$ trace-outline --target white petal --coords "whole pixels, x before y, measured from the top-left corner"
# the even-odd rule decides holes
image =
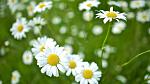
[[[94,72],[99,69],[98,68],[98,67],[96,63],[92,62],[90,66],[90,67]]]
[[[113,7],[111,7],[110,10],[110,12],[113,12]]]
[[[102,21],[105,23],[110,19],[106,18]]]
[[[57,66],[60,71],[64,73],[65,73],[65,69],[62,65],[58,64]]]
[[[58,70],[56,66],[52,66],[52,69],[51,67],[53,75],[57,77],[59,76]]]
[[[69,69],[66,74],[68,76],[71,74],[71,70]]]

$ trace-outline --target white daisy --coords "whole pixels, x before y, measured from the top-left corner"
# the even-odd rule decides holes
[[[57,44],[56,43],[53,39],[49,38],[48,39],[45,35],[44,37],[41,37],[37,39],[37,40],[33,42],[33,46],[32,51],[35,56],[35,58],[37,58],[39,54],[40,54],[40,55],[44,53],[45,49],[48,47],[53,47]]]
[[[48,2],[41,2],[34,8],[34,12],[41,12],[46,10],[47,9],[51,9],[52,6],[52,2],[50,1],[46,1]]]
[[[115,34],[119,34],[126,28],[126,24],[123,22],[117,22],[113,25],[112,29],[112,33]]]
[[[87,63],[83,63],[83,67],[82,68],[78,70],[78,73],[75,77],[76,82],[80,82],[80,84],[89,84],[87,83],[92,84],[98,84],[98,80],[99,82],[101,75],[102,77],[101,73],[102,75],[101,71],[98,71],[98,67],[96,63],[92,62],[90,66],[90,64],[86,62]]]
[[[123,76],[123,75],[119,75],[115,78],[123,84],[126,84],[127,80],[126,77]]]
[[[103,30],[101,26],[97,25],[95,25],[92,30],[92,32],[94,35],[98,35],[102,34]]]
[[[32,51],[25,51],[23,54],[23,58],[22,56],[23,62],[24,64],[29,65],[33,62],[33,56],[31,52]]]
[[[145,1],[143,0],[134,0],[130,2],[130,7],[133,9],[141,8],[145,6]]]
[[[62,19],[58,16],[56,16],[52,18],[52,24],[55,24],[56,25],[61,23],[62,21]]]
[[[148,10],[146,11],[139,11],[137,14],[137,18],[136,16],[137,21],[142,22],[142,23],[149,22],[150,20],[150,11]]]
[[[114,19],[118,21],[119,21],[119,19],[127,20],[126,19],[125,14],[124,13],[120,13],[116,11],[113,11],[113,6],[112,8],[111,6],[110,11],[106,11],[100,10],[100,12],[95,15],[97,15],[96,18],[104,18],[103,22],[106,23],[108,20],[110,22]]]
[[[127,18],[130,19],[134,18],[135,16],[134,12],[128,12],[127,14]]]
[[[10,30],[12,33],[12,34],[14,37],[15,38],[19,40],[27,36],[24,34],[29,31],[29,25],[28,27],[27,22],[25,18],[19,18],[19,20],[18,18],[16,22],[15,22]]]
[[[92,7],[99,7],[97,6],[101,3],[97,0],[89,0],[85,1],[79,4],[79,9],[80,11],[85,10],[89,11]]]
[[[39,67],[42,67],[41,72],[42,73],[47,73],[45,74],[51,77],[53,76],[58,77],[59,75],[59,71],[57,70],[59,70],[64,73],[65,71],[65,69],[63,65],[64,54],[65,52],[64,53],[64,48],[63,47],[59,47],[58,46],[51,48],[47,48],[45,51],[44,55],[43,56],[39,56],[37,59],[37,65],[39,65]]]
[[[19,72],[16,70],[12,72],[11,83],[11,84],[15,84],[19,83],[20,79],[20,77],[21,77]]]
[[[33,28],[34,32],[34,34],[40,34],[40,32],[42,28],[42,25],[43,27],[46,23],[45,19],[40,17],[34,17],[33,19],[29,21],[29,26],[31,26]]]
[[[65,57],[64,63],[64,67],[65,67],[67,71],[66,74],[68,76],[72,75],[71,74],[71,72],[73,76],[77,75],[78,68],[80,68],[82,63],[82,59],[78,56],[80,55],[67,55],[69,56]]]
[[[94,15],[92,11],[84,11],[83,14],[83,19],[86,21],[91,21],[92,20]]]
[[[71,54],[73,51],[73,49],[71,45],[64,45],[64,49],[66,53],[67,54]]]
[[[34,15],[34,11],[33,13],[36,3],[33,1],[31,1],[29,5],[27,7],[27,11],[29,16],[33,16]]]
[[[0,79],[0,84],[2,84],[3,83]]]

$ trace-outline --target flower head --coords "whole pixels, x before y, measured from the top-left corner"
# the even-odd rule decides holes
[[[16,22],[15,22],[10,30],[12,33],[12,34],[14,37],[15,38],[19,40],[27,36],[24,34],[29,31],[29,25],[28,27],[27,22],[25,18],[19,18],[19,20],[18,18]]]
[[[118,21],[119,21],[119,19],[127,20],[126,19],[125,14],[124,13],[120,13],[116,11],[113,11],[113,6],[112,8],[111,6],[110,11],[105,11],[101,10],[100,12],[95,15],[97,15],[96,18],[104,18],[103,22],[106,23],[107,21],[111,21],[110,22],[114,19]]]
[[[34,12],[41,12],[47,10],[45,9],[50,9],[52,6],[52,2],[50,1],[46,2],[41,2],[35,7]]]
[[[80,84],[89,84],[87,83],[92,84],[98,84],[98,81],[96,80],[100,80],[101,74],[101,73],[102,72],[98,71],[98,67],[96,63],[92,62],[90,66],[90,64],[86,62],[87,63],[84,63],[82,68],[79,70],[78,69],[78,73],[75,77],[75,80],[78,82],[80,82]]]
[[[17,84],[19,82],[20,78],[20,73],[16,70],[12,72],[11,83],[12,84]]]
[[[85,10],[89,11],[92,7],[99,7],[97,6],[101,3],[97,0],[89,0],[85,1],[79,4],[79,9],[80,11]]]

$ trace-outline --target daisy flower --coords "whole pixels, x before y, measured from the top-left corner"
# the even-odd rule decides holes
[[[23,62],[24,64],[29,65],[33,62],[33,56],[31,52],[32,51],[25,51],[23,54],[23,58],[22,56]]]
[[[39,53],[40,55],[44,53],[44,50],[48,47],[53,47],[57,44],[56,43],[53,39],[49,38],[48,39],[45,35],[44,37],[41,37],[37,39],[37,40],[33,42],[33,46],[32,51],[35,56],[35,58],[39,56]]]
[[[53,76],[58,77],[59,75],[59,70],[64,73],[65,71],[65,69],[63,65],[64,54],[65,52],[64,53],[64,49],[65,48],[61,47],[55,46],[57,47],[49,48],[46,49],[44,54],[42,55],[44,56],[39,56],[37,59],[37,65],[39,65],[39,67],[42,67],[41,72],[42,73],[47,73],[45,74],[51,77]]]
[[[70,73],[72,73],[74,77],[77,73],[78,68],[81,67],[82,61],[82,59],[78,56],[80,55],[68,55],[65,59],[64,63],[64,67],[65,67],[67,71],[66,74],[68,76],[72,74]]]
[[[48,2],[41,2],[34,8],[34,12],[41,12],[46,10],[47,9],[51,9],[52,6],[52,2],[50,1],[46,1]]]
[[[150,11],[148,10],[144,11],[139,11],[137,14],[136,20],[143,23],[148,22],[150,21]]]
[[[39,34],[42,28],[42,26],[46,24],[46,22],[44,18],[38,17],[37,17],[33,18],[33,19],[29,21],[29,27],[30,25],[33,29],[34,31],[34,34]]]
[[[79,9],[80,11],[85,10],[89,11],[92,7],[99,7],[97,6],[101,3],[97,0],[89,0],[85,1],[79,4]]]
[[[34,12],[34,8],[36,4],[34,1],[31,1],[29,5],[27,7],[27,11],[29,16],[33,16],[34,14],[33,10]]]
[[[117,22],[113,25],[112,32],[114,34],[119,34],[126,28],[126,24],[123,22]]]
[[[20,79],[20,73],[16,70],[12,72],[11,83],[11,84],[15,84],[19,83]]]
[[[80,84],[89,84],[87,83],[92,84],[98,84],[98,82],[100,79],[102,73],[100,72],[102,71],[98,71],[98,67],[96,63],[92,62],[90,66],[90,64],[86,62],[87,63],[83,63],[83,67],[77,71],[79,72],[78,73],[75,77],[76,82],[80,82]]]
[[[83,14],[83,19],[86,21],[91,21],[92,20],[94,15],[93,12],[94,11],[84,11]]]
[[[130,7],[133,9],[141,8],[145,6],[145,1],[143,0],[133,0],[132,2],[131,0]]]
[[[27,22],[25,18],[19,18],[19,20],[18,18],[16,22],[15,22],[10,30],[12,33],[12,34],[14,37],[15,38],[18,40],[22,39],[22,38],[26,37],[25,33],[29,31],[29,25],[28,27]]]
[[[92,32],[94,35],[98,35],[102,34],[103,30],[103,28],[101,26],[97,25],[95,25],[92,30]]]
[[[113,6],[112,8],[111,6],[110,11],[106,11],[100,10],[100,12],[96,14],[96,18],[104,18],[103,22],[106,23],[108,20],[110,22],[114,19],[118,21],[119,21],[119,19],[127,20],[126,19],[125,14],[124,13],[120,13],[116,11],[113,11]]]

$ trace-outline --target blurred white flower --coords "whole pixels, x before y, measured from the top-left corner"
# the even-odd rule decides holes
[[[66,8],[66,4],[62,2],[58,4],[58,8],[61,10],[64,10]]]
[[[49,48],[45,49],[45,53],[37,58],[37,65],[39,65],[39,67],[42,67],[41,72],[42,73],[47,73],[45,74],[51,77],[54,76],[56,77],[59,77],[59,71],[57,70],[59,70],[64,73],[65,71],[65,67],[63,65],[64,55],[65,51],[64,53],[64,48],[62,47],[55,46],[57,47]]]
[[[147,84],[150,84],[150,80],[148,79],[150,79],[150,75],[148,74],[147,73],[144,77],[145,80],[147,80]]]
[[[4,56],[6,53],[6,51],[4,47],[1,47],[0,50],[0,56]]]
[[[73,11],[71,11],[67,13],[67,17],[70,19],[74,17],[75,15]]]
[[[33,1],[31,1],[29,5],[27,7],[27,11],[29,16],[33,16],[34,14],[34,9],[36,5],[37,4]]]
[[[18,40],[22,39],[22,38],[26,37],[25,33],[29,31],[30,28],[29,27],[27,24],[26,18],[19,18],[19,20],[18,18],[16,22],[15,22],[10,30],[12,33],[12,34],[14,37],[15,38]]]
[[[52,7],[52,1],[46,1],[48,2],[44,1],[46,2],[40,2],[34,9],[34,13],[37,12],[42,12],[46,10],[47,9],[51,9]]]
[[[19,11],[25,9],[25,4],[22,2],[17,1],[19,0],[8,0],[7,3],[7,4],[9,7],[12,13],[16,13],[14,12]]]
[[[56,25],[61,23],[62,19],[58,16],[52,18],[52,23]]]
[[[79,9],[80,11],[85,10],[89,11],[92,7],[99,7],[97,6],[101,3],[97,0],[89,0],[85,1],[79,4]]]
[[[66,69],[66,75],[69,76],[72,74],[74,76],[76,76],[78,71],[81,66],[82,62],[82,59],[78,56],[80,55],[68,55],[67,58],[66,56],[64,61],[63,59],[64,63],[65,64],[63,64]]]
[[[57,44],[56,43],[53,39],[49,38],[48,39],[45,35],[44,37],[39,37],[35,42],[34,40],[32,51],[35,56],[36,59],[38,56],[39,55],[44,54],[45,49],[49,47],[53,47]]]
[[[72,25],[74,26],[71,26],[71,33],[74,37],[75,36],[78,34],[78,29],[76,25]]]
[[[116,1],[108,1],[108,5],[112,5],[120,7],[120,4]]]
[[[130,2],[130,6],[132,9],[136,9],[141,8],[145,6],[145,1],[143,0],[134,0]]]
[[[92,32],[94,35],[98,35],[102,34],[103,30],[101,26],[97,25],[95,25],[92,30]]]
[[[126,84],[127,80],[124,76],[120,75],[119,75],[115,78],[123,84]]]
[[[91,21],[92,20],[94,15],[92,11],[84,11],[83,14],[83,19],[86,21]]]
[[[31,52],[32,51],[26,51],[23,53],[22,60],[23,58],[23,63],[27,65],[30,65],[33,61],[33,56]]]
[[[79,50],[78,54],[80,57],[80,58],[84,59],[85,57],[85,56],[84,52],[80,51]]]
[[[64,50],[66,53],[67,54],[71,54],[73,51],[73,49],[71,45],[64,45]]]
[[[125,1],[118,1],[118,2],[120,6],[121,7],[125,10],[129,9],[128,8],[128,3]]]
[[[68,44],[73,44],[74,43],[73,38],[74,37],[69,37],[65,39],[65,43]]]
[[[137,14],[136,20],[143,23],[148,22],[150,21],[150,11],[148,10],[146,11],[139,11]]]
[[[124,13],[120,13],[116,11],[113,11],[113,6],[112,8],[111,6],[110,11],[106,11],[100,10],[100,12],[96,14],[96,18],[104,18],[103,22],[106,23],[108,20],[110,22],[114,19],[118,21],[119,21],[119,19],[127,20],[126,19],[125,14]]]
[[[47,23],[46,22],[44,18],[39,17],[35,17],[31,20],[30,20],[28,24],[30,25],[28,26],[31,26],[33,28],[34,34],[40,34],[42,27],[43,26]]]
[[[19,83],[20,79],[20,77],[21,77],[19,72],[16,70],[12,72],[11,83],[11,84],[15,84]]]
[[[150,65],[148,65],[147,70],[149,73],[150,71]]]
[[[10,43],[7,39],[4,43],[5,46],[9,46]]]
[[[67,27],[65,26],[61,26],[59,31],[61,34],[65,34],[67,31]]]
[[[80,31],[79,33],[79,37],[82,38],[86,38],[87,37],[87,33],[84,31]]]
[[[128,20],[129,19],[133,19],[135,16],[134,12],[128,12],[127,15]]]
[[[112,33],[115,34],[119,34],[126,28],[126,24],[123,22],[117,22],[113,25],[112,29]]]
[[[78,73],[75,77],[76,82],[80,82],[80,84],[98,84],[98,82],[100,79],[100,78],[102,75],[101,71],[98,71],[98,67],[96,63],[93,62],[90,64],[86,62],[84,64],[83,62],[83,67],[80,67],[82,68],[78,70]]]
[[[2,84],[2,81],[0,79],[0,84]]]
[[[103,59],[102,60],[102,68],[107,68],[108,65],[107,60]]]

